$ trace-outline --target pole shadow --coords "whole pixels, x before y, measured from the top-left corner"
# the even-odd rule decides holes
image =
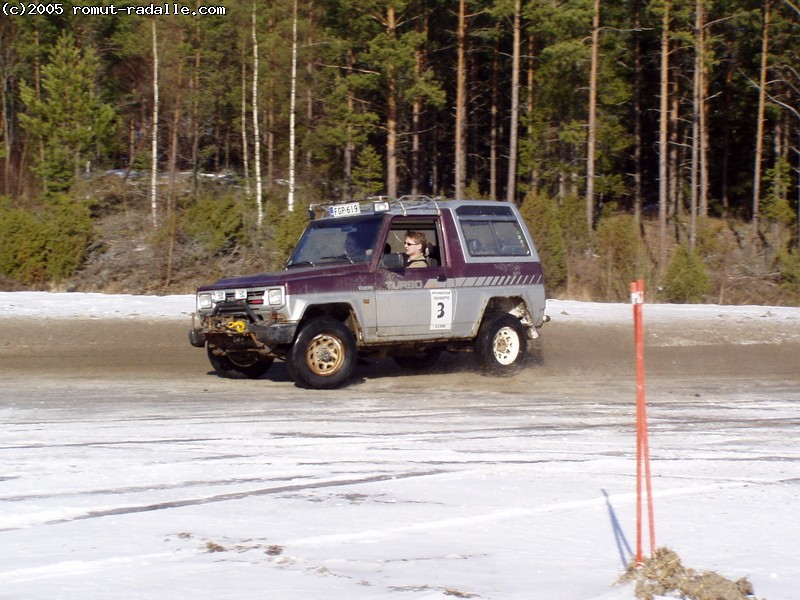
[[[606,490],[602,489],[602,492],[605,497],[615,541],[623,569],[627,568],[630,562],[630,559],[634,556],[634,552],[627,540],[621,525],[614,509],[610,501],[610,496]]]

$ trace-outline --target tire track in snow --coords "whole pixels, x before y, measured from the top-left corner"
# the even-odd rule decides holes
[[[31,527],[56,525],[89,519],[108,517],[201,505],[238,500],[253,497],[322,488],[339,487],[442,474],[448,471],[439,469],[427,471],[377,475],[368,477],[326,481],[302,484],[289,485],[215,495],[206,497],[177,500],[134,506],[124,506],[102,510],[92,511],[67,518],[53,519],[38,523],[28,523],[24,525],[0,528],[0,532],[26,529]]]

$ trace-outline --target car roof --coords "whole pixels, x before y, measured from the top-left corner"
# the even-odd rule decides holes
[[[437,214],[443,210],[449,210],[465,216],[488,216],[494,214],[502,214],[510,216],[516,212],[516,207],[512,204],[503,201],[483,200],[459,200],[436,198],[431,198],[424,196],[405,196],[395,199],[390,199],[386,197],[373,197],[350,202],[318,204],[312,204],[309,208],[309,213],[313,220],[324,220],[355,216],[357,214],[362,216],[388,214],[393,215],[424,215]],[[335,216],[335,212],[343,212],[347,209],[353,210],[354,205],[358,205],[358,213],[348,213]]]

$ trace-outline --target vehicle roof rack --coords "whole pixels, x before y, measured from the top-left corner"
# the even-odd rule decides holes
[[[328,202],[308,205],[309,219],[327,218],[331,207],[355,204],[358,204],[362,211],[367,213],[372,212],[376,212],[375,205],[379,203],[385,203],[389,210],[396,208],[401,210],[404,216],[407,216],[410,209],[428,206],[433,206],[438,212],[441,210],[439,205],[444,199],[438,196],[433,198],[425,195],[404,195],[397,198],[393,198],[389,196],[372,196],[346,201]]]

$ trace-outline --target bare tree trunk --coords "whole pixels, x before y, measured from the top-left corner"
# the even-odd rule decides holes
[[[708,56],[706,34],[706,16],[704,4],[705,0],[698,0],[699,8],[702,14],[700,33],[700,43],[699,100],[699,166],[700,170],[699,185],[699,213],[701,217],[708,217],[709,173],[708,151],[709,147],[708,108],[707,104],[708,92],[708,67],[707,62]]]
[[[516,199],[516,184],[518,151],[519,117],[520,62],[521,48],[521,0],[515,0],[514,7],[513,38],[512,65],[511,113],[509,137],[509,159],[506,196],[507,202],[514,203]]]
[[[242,96],[241,105],[241,127],[242,149],[242,156],[244,172],[245,186],[245,192],[248,199],[251,195],[250,178],[249,169],[249,147],[247,137],[246,84],[246,63],[243,55],[242,57],[241,82],[241,89]]]
[[[151,153],[151,187],[150,191],[151,209],[151,215],[152,223],[154,228],[158,226],[157,186],[158,170],[158,130],[159,108],[159,85],[158,80],[159,74],[158,51],[156,20],[152,19],[151,25],[152,41],[153,65],[153,99]]]
[[[293,212],[294,208],[295,194],[296,150],[296,105],[297,81],[297,0],[294,0],[293,5],[292,28],[292,53],[291,74],[289,144],[289,177],[287,207],[289,212]]]
[[[599,51],[600,14],[600,0],[594,0],[592,32],[591,64],[590,69],[588,119],[586,200],[586,216],[589,232],[593,230],[594,216],[595,159],[597,131],[597,98]]]
[[[634,55],[634,173],[634,216],[637,227],[641,227],[642,217],[643,192],[642,187],[642,157],[643,153],[642,130],[642,90],[643,82],[641,58],[642,51],[640,35],[641,23],[640,7],[637,3],[636,9],[635,24],[636,33]]]
[[[4,194],[9,196],[11,187],[10,180],[10,173],[12,138],[11,127],[9,121],[8,98],[7,90],[9,77],[6,74],[4,69],[2,80],[0,83],[0,94],[2,94],[2,110],[4,153]]]
[[[498,196],[497,184],[498,172],[499,118],[499,107],[498,109],[499,97],[500,43],[501,36],[498,35],[493,53],[492,72],[490,119],[490,154],[489,158],[490,174],[489,197],[492,200],[497,200]]]
[[[398,121],[397,82],[394,67],[390,63],[387,67],[387,119],[386,124],[387,130],[386,153],[386,193],[391,198],[396,198],[398,190],[397,169],[397,135]],[[393,6],[387,6],[387,33],[391,39],[396,36],[396,16]]]
[[[724,120],[723,127],[721,160],[721,174],[720,176],[721,184],[719,193],[722,206],[722,215],[727,218],[729,209],[729,180],[731,147],[731,124],[728,120]],[[723,105],[722,110],[723,114],[729,114],[730,108],[733,85],[733,77],[736,67],[733,61],[726,61],[725,78],[724,88],[726,92],[723,97]],[[733,55],[732,41],[727,42],[727,53]]]
[[[761,166],[763,154],[764,120],[766,100],[766,94],[769,42],[769,30],[771,18],[770,7],[770,0],[766,0],[764,7],[762,38],[762,51],[759,82],[759,97],[757,113],[757,129],[755,145],[755,158],[753,182],[752,221],[753,243],[756,244],[759,236],[759,229],[761,182]]]
[[[526,112],[528,119],[532,119],[534,111],[534,101],[535,67],[534,57],[535,47],[535,40],[532,31],[529,35],[528,44],[527,93]],[[534,193],[538,191],[538,173],[533,163],[530,168],[530,188]]]
[[[192,166],[193,188],[195,195],[198,189],[199,155],[200,132],[199,113],[200,77],[201,59],[200,45],[201,47],[199,20],[195,20],[195,29],[194,68],[191,81],[191,87],[192,101],[191,110],[192,132],[192,153],[191,158]]]
[[[351,200],[353,193],[353,169],[355,154],[354,132],[352,125],[348,124],[347,129],[347,138],[343,152],[343,173],[344,179],[342,193],[342,200]],[[352,93],[348,92],[347,99],[348,110],[350,114],[355,114],[355,101]],[[355,58],[351,49],[348,53],[347,61],[349,69],[352,69],[355,63]]]
[[[263,190],[261,173],[260,140],[260,135],[258,111],[258,83],[259,61],[259,49],[256,31],[257,1],[253,1],[252,8],[251,31],[253,46],[253,70],[252,93],[252,110],[254,137],[254,159],[256,186],[257,226],[260,228],[263,222]]]
[[[457,66],[455,136],[455,161],[454,184],[455,198],[459,199],[463,198],[466,181],[466,121],[467,117],[466,104],[466,13],[466,0],[459,0],[459,10],[457,32]]]
[[[708,213],[708,170],[707,159],[708,137],[706,115],[707,78],[705,28],[705,11],[704,0],[695,0],[695,56],[693,87],[692,154],[690,229],[690,251],[694,252],[696,242],[698,217],[705,217]]]
[[[269,92],[266,109],[266,124],[267,130],[265,135],[267,148],[266,153],[267,157],[266,162],[266,175],[265,179],[267,189],[271,189],[274,181],[276,180],[276,162],[275,158],[276,150],[276,133],[275,100],[271,90],[274,90],[274,81],[270,81],[268,87]]]
[[[668,159],[669,87],[670,5],[670,0],[666,0],[663,9],[661,45],[661,55],[659,136],[659,267],[662,271],[666,267],[667,245],[667,221],[668,185]]]
[[[700,123],[701,85],[700,76],[702,56],[701,44],[703,0],[695,0],[695,25],[694,29],[695,39],[695,47],[693,81],[692,141],[691,146],[690,205],[689,250],[693,253],[695,249],[696,237],[696,227],[698,211],[699,187],[699,163],[700,145],[699,141],[700,129]]]
[[[169,136],[169,157],[168,162],[169,184],[169,195],[167,205],[167,215],[168,219],[172,218],[176,196],[176,192],[177,162],[179,138],[178,133],[182,116],[181,103],[178,91],[174,100],[175,104],[173,108]],[[183,90],[182,71],[182,63],[179,56],[178,72],[177,75],[177,90]]]
[[[353,139],[352,127],[348,127],[348,133],[347,140],[344,151],[344,176],[343,199],[348,200],[352,198],[353,171],[353,167],[355,151],[355,145]],[[355,103],[352,94],[348,94],[348,108],[352,115],[355,110]]]
[[[679,82],[674,77],[670,82],[671,92],[668,99],[670,105],[668,131],[668,164],[667,168],[668,178],[668,219],[672,220],[681,213],[682,208],[681,201],[681,174],[680,170],[681,162],[680,157],[683,146],[681,138],[680,115],[681,98],[679,96]]]
[[[306,75],[307,79],[306,92],[306,126],[308,131],[312,131],[314,123],[314,89],[311,83],[314,79],[314,62],[310,60],[306,61]],[[313,168],[313,151],[310,145],[306,148],[305,157],[305,171],[307,178],[311,175]],[[309,0],[308,4],[307,23],[309,31],[313,32],[315,27],[314,18],[313,1]],[[312,47],[315,43],[313,35],[309,34],[305,42],[306,47]]]
[[[422,103],[419,98],[414,98],[412,105],[412,124],[411,147],[411,194],[416,195],[420,194],[421,173],[420,164],[421,142],[421,125]],[[418,49],[415,53],[415,72],[417,77],[421,76],[423,59],[422,51]]]

